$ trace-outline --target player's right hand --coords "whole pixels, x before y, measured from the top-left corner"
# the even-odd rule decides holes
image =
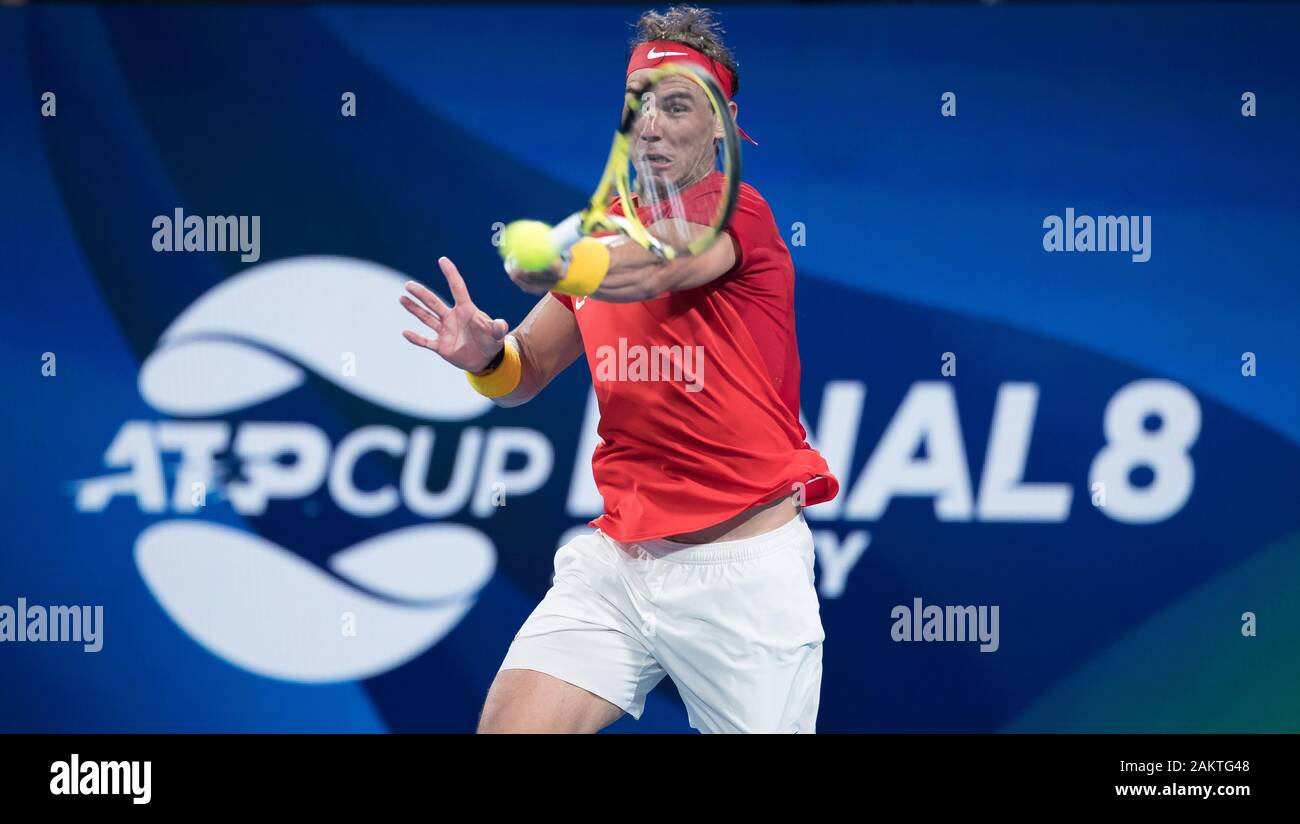
[[[500,352],[509,329],[506,320],[491,318],[473,304],[463,279],[456,267],[447,257],[441,257],[439,264],[450,289],[454,304],[450,308],[433,292],[418,282],[409,281],[404,285],[409,295],[402,295],[399,302],[437,336],[432,339],[407,330],[402,334],[410,343],[431,350],[456,367],[471,372],[481,372]]]

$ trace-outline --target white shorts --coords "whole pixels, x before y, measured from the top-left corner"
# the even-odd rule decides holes
[[[750,539],[690,545],[660,539],[622,545],[599,531],[576,538],[556,551],[554,584],[518,632],[500,668],[536,670],[585,689],[639,719],[648,693],[666,674],[672,677],[686,706],[691,726],[703,732],[814,732],[820,694],[823,632],[815,587],[813,538],[802,513],[785,525]]]

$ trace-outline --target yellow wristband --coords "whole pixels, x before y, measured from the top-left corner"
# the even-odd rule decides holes
[[[506,336],[502,361],[494,370],[482,375],[466,372],[469,383],[479,393],[489,398],[497,398],[508,394],[516,388],[521,380],[522,370],[521,358],[513,336]]]
[[[573,296],[582,297],[592,294],[600,285],[609,270],[610,256],[609,248],[599,240],[586,236],[571,247],[570,260],[565,277],[553,286],[554,291]]]

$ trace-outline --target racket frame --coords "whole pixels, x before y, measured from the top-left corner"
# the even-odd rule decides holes
[[[557,224],[552,231],[551,240],[562,255],[582,237],[609,231],[619,233],[665,260],[671,260],[684,255],[695,255],[709,248],[724,231],[734,213],[740,185],[740,147],[738,130],[727,106],[727,100],[711,75],[692,64],[676,63],[652,69],[639,89],[626,91],[624,110],[600,181],[586,207]],[[631,132],[642,109],[645,92],[668,76],[685,76],[700,86],[724,130],[721,152],[726,183],[721,201],[709,225],[710,230],[693,239],[683,250],[664,243],[650,234],[633,209],[625,209],[631,201]],[[625,215],[613,215],[608,212],[612,194],[617,194],[625,211]]]

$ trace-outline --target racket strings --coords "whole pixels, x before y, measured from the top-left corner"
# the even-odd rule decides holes
[[[662,241],[678,249],[685,248],[690,241],[681,191],[675,181],[665,178],[657,178],[653,175],[644,151],[639,149],[631,160],[636,176],[641,205],[649,208],[649,217],[643,223],[647,228],[659,224],[654,234]]]
[[[662,257],[670,259],[683,254],[698,255],[713,244],[732,217],[739,191],[740,158],[738,132],[715,80],[701,69],[683,64],[659,68],[646,86],[627,92],[619,128],[601,183],[583,213],[582,234],[613,230]],[[686,75],[702,90],[715,127],[721,121],[724,136],[713,141],[706,157],[691,158],[695,137],[704,131],[696,113],[707,111],[687,105],[659,112],[656,91],[663,81]],[[677,104],[682,86],[678,81],[666,88],[667,100]],[[645,128],[663,131],[663,142],[645,133]],[[721,165],[720,183],[704,179],[718,174]],[[610,205],[619,202],[619,214],[611,214]]]

